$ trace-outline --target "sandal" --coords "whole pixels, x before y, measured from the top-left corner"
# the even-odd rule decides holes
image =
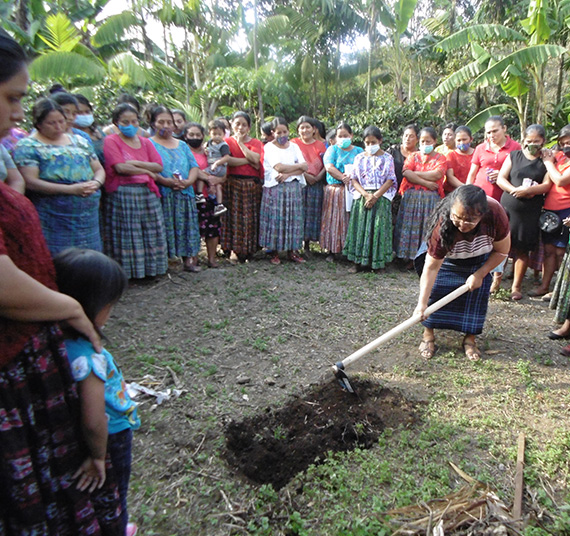
[[[469,343],[464,341],[462,346],[464,352],[466,356],[469,361],[474,362],[480,361],[481,357],[481,353],[477,346],[473,343]]]
[[[270,263],[273,265],[280,265],[281,263],[280,259],[278,255],[274,255],[270,260]]]
[[[531,297],[541,297],[547,294],[548,294],[548,290],[543,290],[538,287],[538,288],[533,289],[528,292],[528,296]]]
[[[420,354],[423,359],[429,360],[434,356],[438,349],[437,345],[435,345],[435,340],[433,339],[425,340],[425,339],[421,341],[419,348]]]
[[[307,262],[301,256],[294,252],[289,254],[289,259],[294,262],[297,263],[301,264]]]
[[[201,272],[201,267],[198,266],[194,264],[187,264],[189,265],[185,265],[183,268],[184,271],[193,273],[197,273]]]
[[[511,294],[511,300],[516,301],[518,301],[522,299],[523,297],[522,293],[519,291],[512,291]]]

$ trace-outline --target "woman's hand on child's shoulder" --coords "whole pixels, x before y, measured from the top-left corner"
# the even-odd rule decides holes
[[[81,465],[72,478],[79,478],[76,488],[82,491],[87,490],[90,494],[96,489],[100,489],[103,485],[106,479],[105,464],[105,459],[96,459],[88,457]]]

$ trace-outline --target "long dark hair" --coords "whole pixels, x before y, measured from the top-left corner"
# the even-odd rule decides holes
[[[460,202],[463,206],[469,216],[477,217],[486,214],[489,210],[486,193],[480,187],[470,184],[459,187],[449,195],[441,200],[432,213],[429,219],[426,234],[426,242],[430,240],[433,233],[437,226],[441,224],[440,229],[440,234],[442,246],[449,250],[453,245],[457,230],[450,217],[451,209],[456,202]]]
[[[6,33],[2,30],[0,33],[0,63],[2,67],[0,70],[0,83],[3,83],[15,76],[26,67],[27,60],[24,52],[20,45]]]
[[[88,249],[69,248],[56,255],[53,259],[56,271],[56,280],[59,291],[72,297],[80,303],[88,318],[93,322],[97,316],[107,305],[116,303],[128,286],[128,278],[123,268],[114,260],[100,252]]]
[[[65,114],[61,106],[55,101],[49,98],[42,97],[37,100],[34,104],[32,110],[32,120],[33,126],[37,129],[41,125],[48,115],[50,113],[53,111],[59,112],[65,119]]]

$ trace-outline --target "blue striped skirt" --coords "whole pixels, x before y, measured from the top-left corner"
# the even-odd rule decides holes
[[[324,192],[324,182],[322,180],[313,185],[307,185],[303,190],[305,214],[304,229],[304,241],[319,241],[320,237],[322,211]]]
[[[108,195],[106,199],[105,222],[105,252],[123,266],[129,278],[140,278],[165,274],[168,267],[167,248],[163,215],[160,199],[143,184],[121,185],[116,191]]]
[[[101,192],[98,191],[87,197],[72,195],[42,195],[35,193],[30,195],[40,218],[43,233],[50,251],[54,255],[70,247],[86,248],[98,251],[103,251],[100,229],[99,212]]]
[[[482,333],[487,311],[492,277],[489,273],[484,279],[481,287],[472,292],[467,292],[431,315],[422,323],[425,327],[435,329],[450,329],[464,333],[476,335]],[[429,299],[429,306],[465,283],[468,277],[480,268],[487,259],[489,255],[483,255],[469,259],[445,259],[439,271]]]
[[[429,217],[441,199],[437,191],[429,191],[409,189],[403,195],[399,209],[394,232],[394,244],[396,257],[403,259],[414,259],[421,244],[424,240],[424,236]]]
[[[304,209],[302,187],[298,180],[283,183],[271,188],[264,188],[262,197],[260,215],[260,236],[259,240],[260,246],[272,251],[287,251],[296,250],[302,247],[303,235]]]
[[[192,257],[197,255],[200,249],[200,232],[198,220],[198,213],[194,197],[171,189],[164,189],[162,199],[161,197],[168,251],[168,256],[171,258],[176,256],[183,257]]]

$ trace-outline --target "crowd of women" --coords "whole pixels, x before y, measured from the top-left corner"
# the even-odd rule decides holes
[[[303,115],[296,123],[297,136],[290,139],[291,128],[283,117],[263,126],[264,140],[251,137],[251,119],[245,111],[202,125],[187,121],[183,112],[155,104],[145,112],[145,131],[136,98],[121,95],[105,129],[95,123],[92,105],[84,96],[68,94],[60,86],[34,104],[30,112],[33,128],[29,134],[15,127],[25,117],[20,103],[29,85],[25,58],[20,46],[0,32],[0,250],[0,525],[0,533],[53,534],[135,534],[126,517],[131,430],[139,425],[131,405],[123,409],[124,395],[113,410],[120,415],[108,432],[99,396],[106,372],[117,374],[112,357],[101,348],[99,331],[129,279],[152,278],[168,271],[168,258],[180,257],[185,271],[199,272],[198,253],[204,238],[208,267],[217,268],[218,250],[244,263],[262,248],[273,265],[305,262],[312,241],[318,244],[332,262],[344,255],[352,264],[351,271],[383,269],[396,258],[403,269],[415,264],[421,276],[416,314],[424,317],[427,306],[465,282],[470,292],[425,319],[420,354],[429,359],[436,352],[435,329],[447,328],[464,333],[463,350],[470,361],[481,358],[474,338],[482,331],[490,292],[499,288],[508,256],[513,259],[511,299],[521,300],[523,279],[529,266],[542,272],[542,281],[529,295],[548,298],[562,326],[548,335],[552,339],[570,338],[570,255],[567,250],[570,221],[570,125],[560,131],[554,148],[546,149],[547,136],[542,125],[529,126],[520,144],[510,138],[500,116],[487,119],[484,142],[475,147],[470,129],[449,124],[443,128],[441,146],[434,128],[405,125],[401,142],[384,150],[381,129],[372,125],[362,132],[363,148],[353,144],[353,129],[344,121],[327,134],[321,121]],[[104,476],[113,463],[118,468],[116,480]],[[64,344],[60,325],[73,337]],[[549,287],[557,269],[558,275],[552,294]],[[94,427],[95,418],[104,427],[104,433]],[[90,405],[80,401],[83,397],[98,401]],[[86,360],[85,344],[94,354]]]

